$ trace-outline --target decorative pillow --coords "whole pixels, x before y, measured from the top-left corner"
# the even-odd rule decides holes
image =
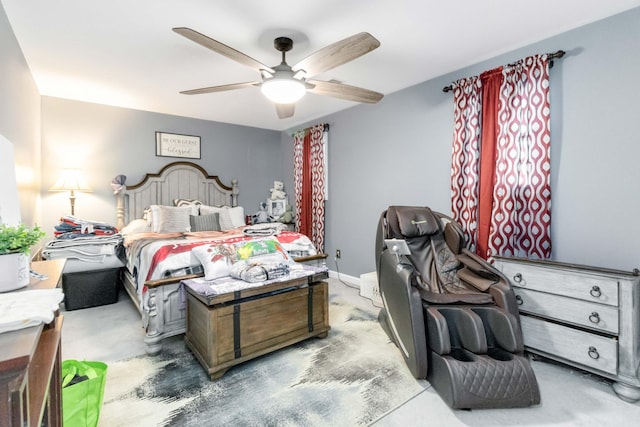
[[[294,262],[276,239],[257,239],[236,244],[236,261],[233,265],[229,273],[232,277],[251,282],[257,282],[276,278],[288,275],[290,271],[290,265]]]
[[[219,213],[223,211],[223,207],[212,206],[204,205],[200,205],[200,215],[204,215],[214,213]]]
[[[176,207],[157,205],[151,205],[152,221],[151,231],[158,233],[162,233],[183,232],[190,231],[190,223],[189,218],[192,213],[193,206]]]
[[[177,198],[179,199],[174,199],[174,205],[177,207],[187,206],[194,205],[200,205],[204,204],[200,201],[196,199],[183,199]]]
[[[200,214],[202,215],[219,212],[219,219],[221,230],[227,230],[245,226],[244,211],[243,207],[234,207],[224,206],[218,207],[214,206],[200,205]]]
[[[205,244],[192,249],[192,252],[203,266],[205,275],[204,276],[204,280],[211,280],[229,275],[235,259],[235,247],[230,244]]]
[[[232,244],[219,243],[205,244],[191,250],[203,267],[206,281],[230,275],[233,267],[237,264],[248,265],[252,264],[259,265],[259,264],[270,265],[292,264],[294,261],[276,239],[258,239]]]
[[[147,232],[151,231],[146,219],[135,219],[128,224],[119,231],[124,236],[129,234]]]
[[[251,262],[262,259],[269,259],[270,262],[276,260],[287,262],[287,263],[292,262],[292,260],[287,252],[277,240],[273,238],[269,238],[265,239],[256,239],[235,244],[236,261],[244,261]]]
[[[222,229],[219,222],[219,213],[211,213],[211,214],[195,216],[196,215],[190,215],[190,226],[192,232],[205,231],[218,231]]]

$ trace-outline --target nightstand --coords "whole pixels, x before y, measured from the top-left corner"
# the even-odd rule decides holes
[[[66,311],[110,304],[117,302],[121,283],[120,273],[124,265],[123,260],[117,255],[111,253],[102,255],[100,247],[105,245],[99,242],[95,244],[85,244],[77,248],[78,258],[74,257],[73,251],[57,251],[46,248],[43,252],[43,257],[50,259],[56,259],[68,256],[62,275],[62,287],[64,294],[64,304]],[[83,256],[83,252],[89,254],[99,254]],[[110,252],[114,250],[109,247]]]
[[[101,263],[86,262],[75,259],[68,259],[62,277],[62,286],[65,297],[64,302],[66,311],[117,303],[121,284],[120,273],[124,264],[119,258],[113,257]]]

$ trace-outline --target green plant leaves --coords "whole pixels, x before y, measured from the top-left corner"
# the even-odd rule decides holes
[[[36,224],[32,230],[28,228],[23,224],[16,226],[10,226],[6,224],[2,224],[0,227],[0,254],[17,253],[15,252],[28,253],[30,248],[43,238],[46,234]]]

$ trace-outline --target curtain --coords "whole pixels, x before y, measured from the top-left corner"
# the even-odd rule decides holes
[[[551,256],[550,222],[551,224],[549,62],[545,54],[525,58],[517,63],[485,72],[478,78],[466,78],[454,83],[454,135],[452,165],[452,210],[454,219],[463,226],[467,246],[486,259],[496,255],[546,259]]]
[[[472,77],[460,80],[453,84],[454,94],[454,129],[451,176],[452,208],[453,217],[463,228],[466,246],[472,251],[476,249],[477,225],[478,189],[479,179],[480,139],[481,89],[479,77]]]
[[[294,180],[296,207],[296,227],[299,232],[308,236],[314,244],[318,252],[324,252],[325,195],[326,179],[325,149],[328,131],[328,125],[320,124],[294,134]]]
[[[478,219],[478,228],[476,253],[487,260],[488,248],[488,237],[490,232],[493,202],[493,193],[495,178],[496,154],[496,146],[498,135],[498,125],[499,93],[504,80],[502,66],[481,74],[480,78],[482,85],[482,132],[481,136],[482,146],[482,155],[480,161]]]
[[[529,56],[504,70],[504,82],[499,92],[498,135],[496,157],[496,172],[487,256],[499,255],[546,259],[551,257],[551,235],[550,135],[549,62],[546,55]]]

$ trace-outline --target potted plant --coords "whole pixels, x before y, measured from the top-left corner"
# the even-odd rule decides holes
[[[28,285],[30,277],[29,272],[29,254],[31,247],[40,241],[46,235],[37,225],[30,229],[23,224],[13,226],[5,224],[0,224],[0,292],[4,292],[17,289]]]

